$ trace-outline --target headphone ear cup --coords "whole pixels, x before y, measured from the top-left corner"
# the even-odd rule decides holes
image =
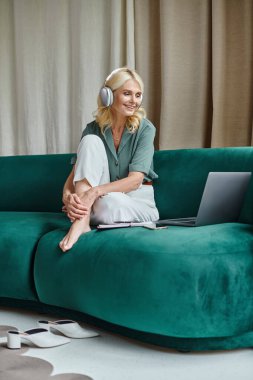
[[[100,96],[103,106],[108,107],[112,105],[113,103],[113,94],[112,90],[108,87],[104,86],[106,87],[102,87],[100,91]]]

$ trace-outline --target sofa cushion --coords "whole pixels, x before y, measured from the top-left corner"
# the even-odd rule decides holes
[[[63,226],[66,228],[69,224],[67,218],[61,213],[20,212],[0,212],[0,224],[1,228],[0,239],[0,266],[1,270],[0,281],[0,297],[8,297],[18,299],[33,300],[37,300],[33,277],[33,270],[34,256],[38,242],[41,236],[49,231]]]
[[[61,212],[62,203],[61,199],[63,186],[66,179],[72,169],[71,160],[72,154],[51,154],[47,155],[36,155],[22,156],[0,157],[0,195],[0,211],[34,211],[57,212]]]
[[[140,227],[102,231],[92,231],[82,236],[69,252],[63,254],[58,247],[58,243],[67,231],[55,230],[43,236],[39,243],[35,259],[35,284],[40,301],[45,303],[83,312],[116,324],[138,330],[176,337],[216,337],[231,336],[252,330],[253,300],[253,257],[252,253],[253,239],[253,229],[251,225],[232,223],[193,228],[183,227],[169,227],[168,229],[151,231]]]
[[[196,216],[201,199],[208,174],[211,171],[253,171],[253,147],[239,147],[237,148],[186,149],[159,151],[155,152],[154,161],[154,167],[159,176],[158,180],[154,180],[155,198],[161,219],[191,216]],[[252,177],[240,217],[241,222],[253,224],[253,175]]]

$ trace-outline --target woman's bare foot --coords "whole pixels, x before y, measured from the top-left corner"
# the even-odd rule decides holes
[[[61,251],[65,252],[71,249],[74,244],[76,243],[81,235],[90,231],[91,231],[91,229],[89,225],[86,220],[85,216],[83,219],[79,220],[76,219],[73,223],[69,231],[59,244],[59,247],[63,250]]]

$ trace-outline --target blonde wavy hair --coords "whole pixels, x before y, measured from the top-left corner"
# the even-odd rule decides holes
[[[121,87],[127,80],[132,79],[137,81],[141,89],[142,93],[144,92],[144,85],[142,80],[138,73],[134,70],[124,67],[115,70],[107,77],[104,83],[104,86],[109,87],[113,91],[114,91]],[[110,105],[109,107],[103,106],[100,95],[98,95],[97,101],[98,107],[94,114],[96,122],[97,122],[103,133],[106,127],[112,125],[113,121],[113,116]],[[139,127],[141,120],[146,116],[146,112],[143,107],[139,107],[132,116],[127,117],[126,126],[130,133],[134,133]]]

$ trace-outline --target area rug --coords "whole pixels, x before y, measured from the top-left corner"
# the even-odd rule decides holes
[[[8,349],[6,343],[6,339],[1,339],[0,348],[0,380],[25,380],[29,379],[44,380],[93,380],[92,378],[82,374],[72,373],[68,373],[62,374],[52,375],[53,367],[50,363],[45,360],[22,355],[29,350],[29,347],[22,346],[21,349],[16,350],[12,350]],[[7,338],[7,330],[16,330],[16,328],[11,326],[0,326],[0,338]]]

